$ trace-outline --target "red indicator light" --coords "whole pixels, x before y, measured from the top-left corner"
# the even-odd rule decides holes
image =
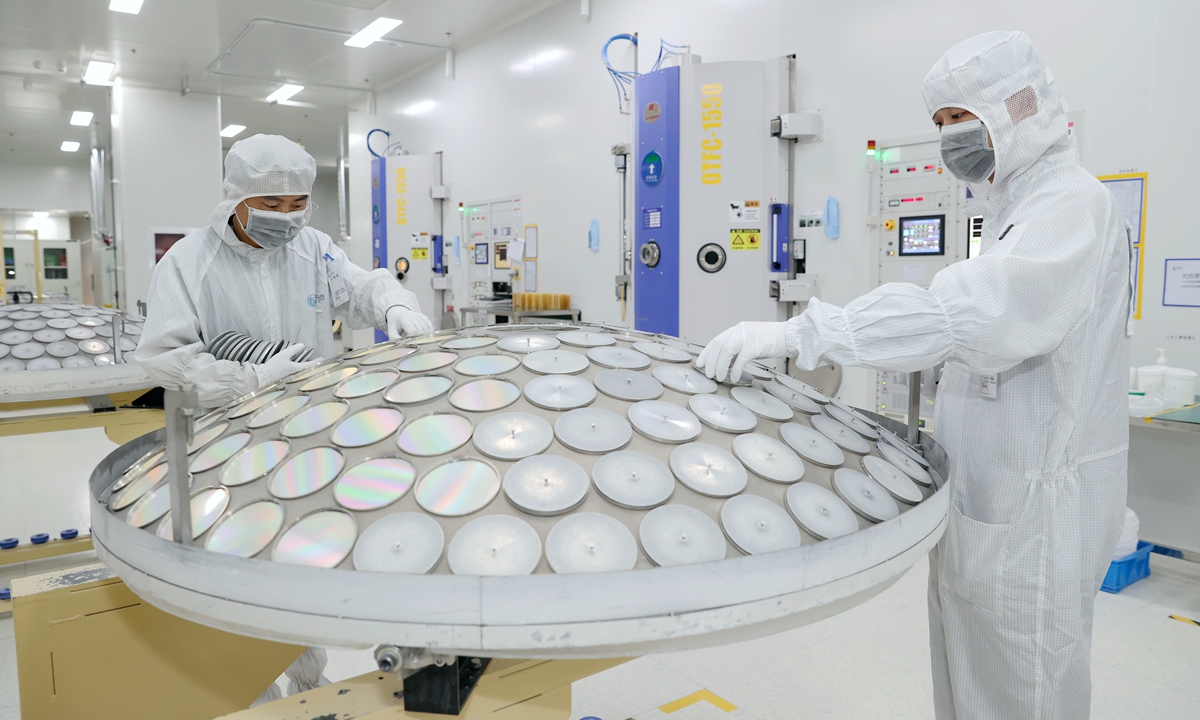
[[[919,197],[915,199],[917,202],[921,202],[925,199],[923,197]]]
[[[907,170],[907,172],[915,172],[916,168],[917,167],[908,167]]]
[[[925,167],[924,165],[924,170],[929,171],[934,169],[936,167],[933,165],[926,165]]]
[[[900,169],[891,169],[890,172],[890,174],[898,174],[899,170]]]

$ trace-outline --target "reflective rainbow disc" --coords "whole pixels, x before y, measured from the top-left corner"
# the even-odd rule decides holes
[[[470,357],[459,361],[454,368],[458,373],[469,376],[482,376],[503,374],[512,370],[520,365],[520,361],[512,356],[496,354],[486,354]]]
[[[338,446],[350,448],[361,447],[380,441],[395,432],[403,422],[404,416],[400,411],[392,408],[378,407],[363,410],[351,416],[338,425],[331,435],[332,442]]]
[[[303,452],[288,460],[272,477],[268,487],[269,492],[276,497],[284,499],[292,499],[306,496],[316,492],[330,483],[342,469],[344,462],[344,457],[340,451],[327,447],[317,447]]]
[[[391,370],[382,370],[374,372],[366,373],[351,378],[338,387],[334,394],[337,398],[358,398],[381,391],[395,381],[399,376],[398,372]]]
[[[292,384],[310,379],[340,365],[342,361],[339,359],[333,359],[288,378],[285,382]]]
[[[284,521],[284,511],[280,505],[272,501],[258,501],[244,507],[235,512],[219,525],[209,536],[205,546],[208,550],[241,557],[252,557],[265,549],[277,534]]]
[[[230,494],[226,488],[211,488],[200,492],[191,498],[191,514],[192,534],[193,540],[208,530],[225,511],[228,505]],[[156,533],[159,537],[170,540],[173,536],[173,529],[170,515],[161,523]]]
[[[349,406],[344,402],[332,401],[317,405],[307,409],[296,415],[284,425],[281,431],[282,435],[293,438],[309,436],[327,428],[331,426],[348,412]]]
[[[189,468],[191,473],[199,473],[217,467],[247,445],[251,437],[250,433],[244,432],[228,436],[210,445],[193,459]]]
[[[168,483],[163,483],[136,503],[129,512],[126,519],[129,524],[139,528],[144,527],[157,520],[170,510],[170,488]]]
[[[342,562],[350,552],[357,536],[357,526],[353,518],[343,511],[326,510],[314,513],[303,518],[286,531],[276,544],[272,559],[278,562],[316,567],[331,568]]]
[[[202,431],[194,433],[193,441],[188,447],[188,453],[192,454],[205,447],[223,433],[229,426],[229,422],[220,422]]]
[[[274,440],[260,443],[244,450],[231,460],[223,472],[221,482],[227,486],[236,486],[248,483],[264,476],[276,467],[287,456],[290,444],[286,441]]]
[[[497,338],[482,336],[458,337],[441,342],[440,348],[450,350],[463,350],[476,349],[492,345],[497,342]]]
[[[257,413],[247,421],[247,427],[256,428],[266,427],[282,420],[306,405],[311,398],[306,395],[296,395],[278,401],[271,405],[266,407]]]
[[[361,511],[377,509],[389,505],[402,497],[414,484],[416,472],[412,464],[400,458],[376,458],[359,464],[345,472],[334,488],[334,497],[339,504],[347,509]]]
[[[451,405],[461,410],[480,412],[497,410],[509,406],[521,397],[521,389],[511,382],[489,378],[468,383],[458,388],[451,394],[449,401]]]
[[[409,357],[398,363],[397,368],[404,372],[427,372],[447,366],[459,359],[458,353],[434,351]]]
[[[130,505],[137,500],[156,484],[167,477],[168,466],[165,462],[151,468],[143,474],[139,476],[135,473],[126,477],[136,478],[126,484],[124,490],[113,496],[109,507],[114,511],[118,511]]]
[[[470,514],[486,506],[497,494],[501,486],[501,481],[497,471],[488,464],[477,460],[460,460],[446,463],[433,468],[418,482],[414,492],[418,504],[427,511],[436,515],[453,517]]]
[[[230,418],[238,418],[254,412],[264,407],[282,396],[287,391],[280,389],[262,394],[243,403],[235,409],[229,415]]]
[[[453,381],[449,378],[438,375],[428,375],[408,378],[392,386],[384,396],[386,401],[400,405],[415,404],[429,402],[445,395],[453,386]]]
[[[464,445],[471,438],[473,427],[472,422],[463,416],[447,413],[438,413],[413,420],[398,436],[397,445],[401,450],[409,454],[422,457],[434,456],[450,452]]]
[[[358,368],[353,366],[349,366],[331,371],[327,373],[313,378],[300,387],[300,392],[311,392],[330,387],[350,377],[358,372]]]
[[[397,346],[378,352],[367,357],[360,361],[360,364],[366,366],[373,366],[380,365],[396,361],[408,356],[418,351],[417,347],[403,346]]]

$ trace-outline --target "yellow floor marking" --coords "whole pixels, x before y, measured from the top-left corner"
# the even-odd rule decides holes
[[[706,689],[704,689],[692,694],[672,702],[659,707],[662,712],[669,714],[684,708],[703,701],[707,701],[714,706],[727,712],[731,712],[737,709],[736,706],[723,699]]]
[[[1200,627],[1200,622],[1192,619],[1181,616],[1175,615],[1168,616],[1172,619],[1182,622],[1195,625]]]

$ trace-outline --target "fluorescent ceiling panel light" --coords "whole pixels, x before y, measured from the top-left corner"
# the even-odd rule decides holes
[[[343,44],[347,46],[361,48],[365,48],[378,40],[384,35],[400,25],[402,20],[380,17],[354,35]]]
[[[74,126],[89,126],[93,117],[93,112],[81,111],[74,111],[70,120],[70,124]]]
[[[425,100],[410,106],[401,112],[407,115],[416,115],[423,114],[432,110],[435,106],[435,102],[431,100]]]
[[[83,78],[85,83],[90,84],[102,85],[111,84],[110,79],[115,69],[115,63],[98,61],[93,60],[89,62]]]
[[[78,151],[80,147],[80,143],[75,141],[64,141],[62,144],[60,149],[65,152],[74,152]]]
[[[231,138],[239,134],[245,130],[246,126],[234,124],[229,124],[220,133],[221,137]]]
[[[266,98],[267,102],[272,103],[276,103],[286,101],[305,88],[304,86],[291,84],[285,84]]]
[[[111,0],[109,4],[109,10],[129,14],[138,14],[143,4],[144,0]]]
[[[49,212],[45,211],[32,211],[32,217],[36,219],[43,219],[49,217]]]

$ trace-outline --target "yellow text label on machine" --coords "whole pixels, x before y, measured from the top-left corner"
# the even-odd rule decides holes
[[[398,166],[395,170],[394,186],[395,184],[395,217],[397,225],[403,225],[407,224],[407,202],[406,197],[407,185],[406,168]]]
[[[412,248],[412,260],[427,260],[429,257],[429,248]]]
[[[731,250],[756,250],[760,249],[761,243],[761,234],[759,229],[735,229],[730,229],[730,246]]]
[[[709,136],[701,141],[701,182],[706,185],[721,184],[722,153],[721,155],[722,142],[716,133],[722,126],[721,94],[724,87],[718,83],[709,83],[701,87],[702,100],[701,105],[702,114],[701,119],[702,130],[709,132]]]

